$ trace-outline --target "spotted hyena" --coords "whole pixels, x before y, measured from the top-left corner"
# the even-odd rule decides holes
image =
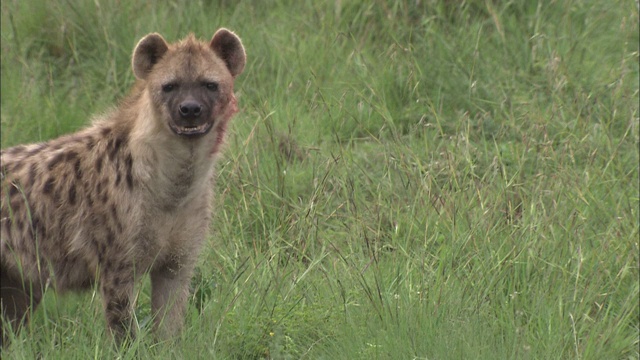
[[[43,143],[17,146],[3,150],[1,154],[1,222],[0,293],[3,339],[9,326],[16,330],[41,301],[44,287],[51,286],[59,291],[87,289],[96,284],[101,294],[107,325],[117,338],[131,335],[135,279],[148,272],[151,278],[154,325],[161,336],[171,336],[179,330],[183,321],[194,264],[207,233],[210,221],[214,181],[214,166],[229,120],[237,111],[233,80],[244,70],[245,52],[241,41],[231,30],[219,29],[210,42],[200,42],[192,35],[177,43],[169,44],[158,34],[149,34],[138,42],[132,57],[132,68],[137,80],[130,94],[112,112],[98,118],[87,129]]]

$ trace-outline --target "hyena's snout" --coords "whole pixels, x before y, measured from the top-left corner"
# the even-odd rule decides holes
[[[192,137],[198,137],[206,134],[211,130],[213,123],[211,116],[211,111],[210,107],[193,97],[188,97],[178,103],[174,111],[173,119],[170,124],[171,129],[178,135]]]
[[[192,100],[188,100],[179,104],[179,113],[182,118],[187,121],[191,121],[196,120],[201,116],[203,108],[202,104],[198,102]]]

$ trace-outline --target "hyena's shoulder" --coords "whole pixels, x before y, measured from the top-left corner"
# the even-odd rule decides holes
[[[110,170],[120,170],[115,175],[114,181],[127,183],[129,187],[133,187],[133,181],[131,167],[133,162],[130,151],[127,151],[129,137],[127,131],[120,126],[103,121],[99,121],[90,127],[73,134],[63,136],[46,142],[24,145],[19,145],[5,149],[0,152],[0,169],[3,183],[11,182],[30,192],[39,192],[43,194],[48,194],[54,190],[58,190],[58,196],[63,189],[70,190],[69,196],[73,202],[73,192],[75,186],[86,186],[102,177],[110,177]],[[109,162],[116,163],[116,169],[109,169]]]
[[[96,237],[102,238],[107,243],[125,231],[127,214],[123,213],[122,201],[133,200],[130,194],[136,185],[133,173],[133,158],[128,146],[129,134],[120,127],[103,121],[79,132],[39,144],[20,145],[2,150],[0,164],[2,179],[0,202],[3,247],[9,243],[18,248],[34,243],[36,239],[45,247],[51,243],[48,255],[55,257],[56,249],[67,251],[71,248],[86,246],[87,242],[101,242]],[[74,241],[82,242],[75,245]]]

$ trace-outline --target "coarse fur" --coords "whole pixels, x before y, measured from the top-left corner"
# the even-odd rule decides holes
[[[44,290],[49,284],[58,291],[87,289],[97,284],[102,298],[108,328],[120,339],[135,334],[132,324],[135,282],[145,273],[150,273],[152,288],[152,307],[155,328],[163,338],[176,334],[182,326],[194,265],[209,228],[215,175],[214,167],[229,119],[238,111],[233,86],[235,78],[243,71],[246,59],[242,43],[235,33],[220,28],[209,43],[199,41],[192,35],[174,44],[169,44],[158,34],[150,34],[141,39],[133,52],[132,65],[137,80],[131,92],[116,109],[98,118],[87,129],[43,143],[17,146],[3,150],[1,154],[0,273],[0,297],[2,313],[2,339],[6,342],[8,328],[15,330],[21,326],[41,300]]]

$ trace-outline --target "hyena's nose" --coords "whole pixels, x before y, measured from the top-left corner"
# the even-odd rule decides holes
[[[184,119],[191,120],[198,118],[202,112],[202,105],[196,102],[190,101],[185,101],[179,105],[179,110],[180,114]]]

